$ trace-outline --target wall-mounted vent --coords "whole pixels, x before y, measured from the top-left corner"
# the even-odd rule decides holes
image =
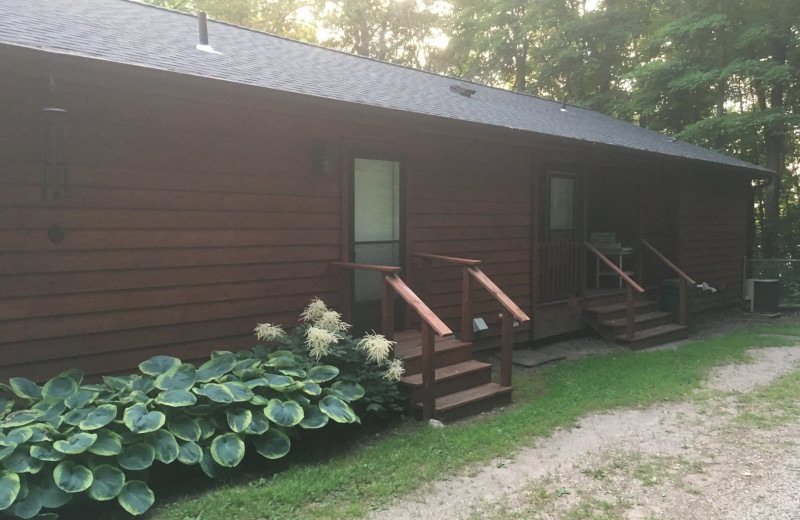
[[[469,89],[459,85],[451,85],[450,90],[459,94],[465,97],[470,97],[476,93],[476,91],[472,89]]]

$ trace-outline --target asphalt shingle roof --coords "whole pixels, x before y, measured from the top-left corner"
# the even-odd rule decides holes
[[[394,65],[219,22],[209,21],[209,43],[220,55],[197,50],[198,28],[196,16],[126,0],[0,0],[0,45],[17,46],[226,81],[323,98],[590,142],[743,168],[759,175],[769,171],[764,168],[633,125],[590,110],[572,106],[562,112],[561,103],[467,82],[444,76]],[[470,97],[465,97],[450,89],[455,84],[477,91]]]

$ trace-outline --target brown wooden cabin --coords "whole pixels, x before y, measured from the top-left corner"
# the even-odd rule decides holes
[[[616,241],[632,250],[626,270],[651,296],[663,279],[679,277],[639,244],[644,238],[696,282],[706,281],[719,291],[694,295],[693,312],[740,302],[743,257],[748,250],[752,178],[769,174],[767,170],[576,107],[382,63],[215,22],[209,26],[210,43],[219,55],[197,49],[197,17],[124,0],[77,0],[70,2],[12,0],[0,26],[0,380],[19,375],[41,380],[75,366],[90,374],[130,371],[150,356],[164,353],[195,361],[213,350],[252,346],[255,323],[269,321],[291,327],[312,296],[344,311],[363,328],[379,327],[373,301],[381,296],[379,286],[361,271],[352,287],[334,261],[402,266],[402,278],[418,294],[423,294],[423,253],[480,260],[482,271],[532,319],[513,329],[516,342],[526,342],[587,328],[585,309],[626,300],[615,275],[595,283],[596,256],[585,245],[594,232],[614,232]],[[434,261],[424,302],[455,332],[461,328],[462,266]],[[479,345],[498,345],[502,308],[487,291],[475,291],[471,311],[489,326],[475,338]],[[417,314],[399,312],[397,327],[418,324]],[[359,290],[366,305],[351,304]]]

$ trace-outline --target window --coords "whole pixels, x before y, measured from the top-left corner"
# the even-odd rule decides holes
[[[548,240],[553,241],[570,241],[575,239],[575,176],[560,174],[552,174],[549,179]]]

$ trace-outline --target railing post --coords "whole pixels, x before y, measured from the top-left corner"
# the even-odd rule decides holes
[[[588,283],[587,282],[587,256],[582,248],[581,248],[579,243],[571,242],[571,256],[577,257],[578,269],[578,286],[574,292],[581,295],[586,293]]]
[[[512,386],[513,338],[513,325],[514,319],[510,312],[505,309],[502,315],[501,325],[502,329],[501,334],[501,356],[500,379],[500,385],[509,387]]]
[[[428,420],[433,416],[435,405],[435,376],[434,353],[434,334],[429,324],[424,320],[421,321],[421,359],[422,389],[423,401],[422,403],[423,419]]]
[[[338,273],[339,296],[341,300],[339,303],[342,310],[342,318],[347,323],[352,323],[352,297],[351,293],[352,287],[352,273],[343,269],[339,269],[337,275]]]
[[[381,274],[381,319],[382,333],[389,341],[394,341],[394,296],[392,288],[388,282],[389,276],[397,276],[393,273],[389,273],[385,272]]]
[[[679,278],[679,324],[682,326],[687,326],[688,321],[687,316],[687,308],[688,304],[687,299],[687,284],[686,280]]]
[[[627,285],[626,298],[626,337],[628,341],[632,341],[634,338],[634,318],[635,314],[634,307],[634,291],[632,285]]]
[[[461,316],[461,340],[465,342],[471,341],[473,336],[472,321],[472,302],[471,279],[471,275],[468,266],[462,266],[462,293]]]

